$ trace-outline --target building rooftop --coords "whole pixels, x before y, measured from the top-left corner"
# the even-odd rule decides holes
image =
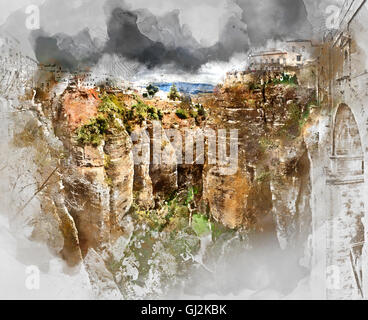
[[[248,55],[251,57],[259,56],[274,55],[278,54],[279,55],[286,55],[287,53],[287,52],[279,50],[273,49],[272,50],[262,51],[251,53]]]

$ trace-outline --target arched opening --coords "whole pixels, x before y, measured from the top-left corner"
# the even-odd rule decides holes
[[[345,104],[341,104],[338,108],[335,119],[333,134],[333,150],[331,158],[331,182],[334,183],[359,182],[363,182],[364,165],[363,156],[363,151],[358,126],[354,116],[350,108]]]
[[[334,298],[362,296],[362,269],[361,260],[364,237],[364,227],[362,221],[364,214],[364,204],[362,200],[364,196],[362,185],[364,182],[364,165],[363,150],[358,125],[350,108],[345,104],[341,104],[338,108],[334,119],[332,151],[329,176],[327,182],[330,186],[331,193],[330,214],[328,218],[327,236],[328,250],[327,254],[328,266],[338,266],[340,277],[340,288],[337,290],[330,290],[330,297]]]
[[[334,132],[333,140],[334,144],[333,152],[335,156],[362,156],[363,154],[360,136],[358,127],[354,116],[350,108],[345,104],[341,104],[338,109],[336,115],[335,119]]]

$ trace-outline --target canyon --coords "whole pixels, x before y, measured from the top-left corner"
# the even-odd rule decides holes
[[[100,289],[102,283],[108,283],[101,296],[122,292],[124,297],[137,298],[137,287],[157,277],[161,278],[155,290],[163,286],[165,278],[186,276],[193,264],[201,263],[205,269],[209,249],[204,246],[206,236],[214,244],[223,242],[231,236],[246,238],[241,245],[257,246],[260,237],[292,254],[296,260],[304,257],[305,246],[311,233],[311,210],[309,199],[311,192],[308,151],[303,131],[317,119],[321,108],[317,104],[315,90],[290,81],[280,82],[275,75],[261,73],[254,76],[254,83],[259,84],[263,78],[268,82],[264,92],[252,84],[217,88],[214,93],[194,96],[192,101],[175,102],[144,98],[138,95],[69,87],[57,94],[57,87],[49,92],[37,91],[34,104],[36,119],[29,120],[23,131],[16,135],[14,143],[17,148],[23,148],[25,143],[43,146],[34,152],[41,177],[47,180],[37,196],[42,200],[41,213],[33,218],[32,240],[44,242],[72,268],[84,264],[93,283]],[[228,172],[220,159],[220,149],[235,149],[236,142],[236,158],[226,163],[237,166]],[[198,137],[209,129],[218,134],[205,140],[205,149],[198,149]],[[166,270],[155,270],[150,261],[155,259],[158,264],[163,259],[168,260]],[[182,154],[187,159],[187,150],[196,150],[194,159],[181,162]],[[178,109],[187,112],[185,117],[179,117]],[[186,145],[178,144],[178,134]],[[147,159],[140,160],[148,149]],[[161,162],[154,161],[158,154]],[[237,132],[236,136],[231,135],[232,130]],[[142,260],[141,254],[149,255]],[[156,291],[143,296],[148,297]]]
[[[245,82],[218,84],[212,93],[201,93],[176,101],[145,96],[131,90],[67,86],[54,82],[47,88],[35,88],[11,71],[3,87],[4,96],[1,105],[5,131],[2,135],[1,173],[2,207],[10,209],[9,228],[27,238],[27,245],[16,243],[19,251],[45,252],[28,244],[46,245],[51,255],[63,259],[64,274],[85,274],[95,298],[129,299],[167,297],[214,297],[283,298],[364,299],[367,295],[366,202],[368,137],[366,104],[368,80],[365,38],[368,10],[365,1],[349,0],[342,10],[338,29],[331,31],[315,49],[313,63],[296,70],[293,76],[262,70],[247,75]],[[39,266],[47,270],[49,254],[40,258]],[[11,94],[12,89],[23,86],[29,88],[21,94]],[[188,150],[192,150],[194,158],[183,162]],[[197,147],[201,136],[206,137],[203,149]]]

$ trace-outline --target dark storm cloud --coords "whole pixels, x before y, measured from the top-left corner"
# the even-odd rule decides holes
[[[41,63],[46,65],[49,64],[57,64],[65,69],[70,70],[74,69],[78,66],[78,62],[72,54],[66,50],[62,50],[58,47],[56,38],[41,35],[36,38],[34,43],[35,49],[35,53],[37,60]]]
[[[104,46],[99,46],[90,35],[88,29],[74,36],[59,34],[47,36],[43,34],[34,37],[34,46],[37,59],[43,63],[57,63],[68,69],[80,66],[93,66],[103,54],[114,54],[140,63],[150,69],[162,66],[193,72],[197,70],[207,62],[216,60],[227,61],[237,52],[246,52],[250,46],[261,46],[269,39],[307,38],[311,36],[311,26],[307,18],[307,13],[303,0],[239,0],[229,1],[230,7],[239,9],[238,13],[232,13],[228,15],[228,21],[224,23],[217,42],[212,46],[204,47],[193,37],[190,30],[193,26],[181,25],[179,17],[180,11],[176,10],[156,16],[147,9],[133,9],[123,1],[107,0],[104,6],[106,17],[107,40]],[[194,6],[193,15],[197,14]],[[80,16],[84,14],[81,8]]]
[[[179,23],[178,12],[169,13],[165,18],[165,29],[171,31],[171,35],[174,35],[172,40],[167,43],[152,40],[144,34],[141,30],[142,25],[138,25],[138,16],[141,12],[140,10],[134,11],[130,11],[125,8],[115,8],[112,12],[108,21],[107,26],[109,40],[106,45],[105,52],[119,54],[129,59],[134,59],[150,68],[163,65],[174,64],[176,68],[187,71],[195,71],[199,69],[201,65],[209,61],[216,60],[226,61],[236,52],[244,52],[249,49],[247,31],[242,22],[235,19],[226,23],[220,35],[219,40],[215,45],[203,48],[190,34],[184,34],[185,30],[178,28]],[[158,25],[157,18],[149,12],[145,11],[145,19],[150,21],[154,27]],[[180,39],[180,42],[185,42],[185,47],[172,45],[175,39]],[[160,34],[155,36],[159,38]]]
[[[203,58],[199,57],[198,53],[191,52],[184,47],[168,48],[161,42],[151,40],[139,30],[137,22],[138,18],[137,13],[121,8],[116,8],[112,12],[107,25],[107,30],[109,39],[105,48],[105,53],[111,53],[120,54],[126,58],[136,60],[150,68],[165,64],[173,63],[182,69],[187,70],[197,69],[203,62]]]
[[[242,16],[242,20],[248,25],[248,33],[250,40],[253,45],[262,45],[269,39],[279,40],[295,38],[308,38],[312,36],[312,26],[308,20],[307,11],[305,6],[303,0],[264,0],[260,1],[256,0],[235,0],[236,2],[243,11]]]
[[[40,63],[46,65],[51,64],[55,64],[62,67],[63,69],[71,71],[83,66],[90,66],[96,64],[101,56],[101,53],[99,49],[91,38],[88,30],[83,30],[73,37],[63,34],[58,34],[50,36],[41,30],[32,32],[31,36],[36,58]]]

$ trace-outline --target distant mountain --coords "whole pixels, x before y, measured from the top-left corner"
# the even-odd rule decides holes
[[[209,93],[213,92],[215,86],[211,84],[201,83],[177,82],[162,82],[160,83],[154,83],[153,85],[158,87],[161,91],[168,92],[174,83],[180,93],[190,94]]]

